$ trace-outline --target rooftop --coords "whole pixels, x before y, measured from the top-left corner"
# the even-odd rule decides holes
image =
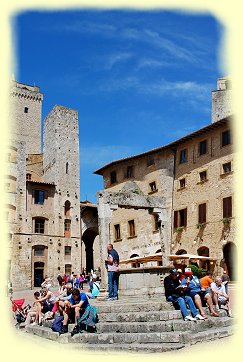
[[[232,117],[227,117],[223,119],[213,123],[194,132],[168,144],[142,153],[117,160],[113,161],[110,163],[93,172],[95,174],[103,175],[103,171],[108,168],[115,165],[125,161],[127,161],[146,156],[169,149],[170,149],[174,150],[177,146],[188,141],[189,140],[201,135],[212,130],[220,127],[226,124],[230,121],[232,121]]]

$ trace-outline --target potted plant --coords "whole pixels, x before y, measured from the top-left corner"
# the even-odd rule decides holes
[[[230,219],[226,217],[222,219],[223,224],[225,225],[229,225],[230,223]]]
[[[182,226],[178,227],[175,229],[175,232],[180,233],[184,230],[184,227]]]
[[[201,229],[200,230],[205,228],[206,224],[205,226],[205,223],[199,223],[196,225],[197,229]]]

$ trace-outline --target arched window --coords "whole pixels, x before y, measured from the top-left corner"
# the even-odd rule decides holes
[[[131,264],[131,267],[134,268],[139,268],[140,267],[140,263],[139,262],[135,262]],[[139,255],[137,254],[133,254],[129,257],[131,258],[135,257],[139,257]]]
[[[161,256],[161,261],[159,261],[157,262],[157,266],[162,266],[162,258]],[[154,253],[161,253],[161,249],[159,249]]]
[[[70,216],[70,210],[71,204],[69,200],[67,200],[66,202],[65,200],[64,209],[64,215],[66,216]]]
[[[70,173],[69,172],[69,164],[70,163],[66,162],[66,174]]]
[[[200,247],[197,251],[198,255],[200,256],[204,256],[209,257],[209,248],[205,246]],[[210,262],[208,261],[200,260],[199,263],[199,267],[207,270],[210,268]]]
[[[176,255],[180,255],[187,254],[187,251],[183,249],[179,249],[176,253]]]

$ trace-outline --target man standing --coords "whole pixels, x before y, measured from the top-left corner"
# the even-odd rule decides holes
[[[108,254],[107,259],[105,259],[105,265],[107,269],[108,273],[108,290],[109,294],[107,298],[106,299],[107,301],[114,300],[118,300],[118,283],[119,273],[118,269],[119,263],[119,256],[116,250],[114,249],[112,244],[108,244],[107,246],[107,250]]]
[[[179,306],[180,309],[184,320],[187,321],[194,321],[197,319],[202,320],[204,319],[198,312],[191,297],[184,294],[184,289],[187,289],[186,287],[184,288],[180,285],[180,282],[178,278],[178,274],[177,270],[174,268],[170,270],[170,274],[164,278],[164,280],[165,296],[167,301],[172,302],[175,307]],[[187,304],[191,312],[192,316],[190,316],[187,309]]]
[[[226,294],[228,294],[228,284],[230,280],[229,276],[226,271],[225,269],[223,272],[223,275],[221,277],[224,287],[225,285]]]

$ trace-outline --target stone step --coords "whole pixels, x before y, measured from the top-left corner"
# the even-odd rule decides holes
[[[108,351],[113,353],[117,352],[117,353],[126,351],[127,352],[134,353],[138,352],[145,353],[159,353],[178,350],[183,348],[186,345],[179,343],[168,343],[164,344],[158,343],[150,343],[142,344],[138,343],[124,344],[117,344],[119,343],[113,344],[101,344],[89,345],[85,344],[85,345],[76,343],[78,344],[72,344],[72,350],[82,349],[83,350],[91,352],[97,351]]]
[[[27,331],[41,337],[57,341],[63,343],[105,344],[109,345],[118,344],[131,344],[135,343],[140,344],[163,343],[193,344],[202,341],[212,340],[232,335],[234,330],[231,326],[210,328],[200,332],[192,331],[188,329],[185,331],[161,332],[139,333],[114,333],[110,332],[102,333],[87,333],[85,332],[77,334],[72,337],[70,333],[60,335],[47,327],[33,326],[27,326]],[[185,322],[190,328],[190,322]],[[205,321],[199,321],[199,323],[203,323]]]
[[[195,322],[186,322],[182,319],[178,320],[161,321],[147,322],[139,323],[141,322],[106,323],[102,322],[97,324],[97,331],[101,333],[109,332],[122,333],[141,333],[160,332],[181,331],[185,331],[189,330],[195,332],[203,331],[209,328],[220,327],[218,328],[231,326],[233,324],[233,320],[227,316],[222,318],[208,318],[207,320],[203,321],[200,320]]]
[[[106,322],[100,321],[97,325],[97,331],[101,333],[107,332],[122,333],[142,333],[159,332],[182,331],[190,330],[196,332],[204,330],[208,328],[229,326],[234,323],[234,319],[228,317],[224,317],[216,318],[210,317],[204,321],[198,320],[194,322],[185,322],[182,318],[176,319],[153,321],[136,322],[132,321],[128,322]],[[51,328],[52,322],[54,320],[48,320],[43,322],[43,326]],[[70,333],[73,329],[75,324],[69,324],[68,327]]]
[[[191,335],[190,340],[190,344],[193,344],[204,341],[204,340],[208,341],[226,337],[231,336],[234,334],[234,330],[233,326],[229,327],[226,327],[210,329],[205,332],[198,332],[197,334],[193,335]]]
[[[90,300],[90,304],[95,306],[97,309],[99,314],[100,313],[107,313],[114,312],[118,313],[127,312],[138,312],[140,311],[144,312],[164,310],[174,310],[172,303],[164,301],[157,301],[153,302],[153,301],[148,302],[140,301],[135,301],[127,300],[121,299],[123,300],[112,301]]]

